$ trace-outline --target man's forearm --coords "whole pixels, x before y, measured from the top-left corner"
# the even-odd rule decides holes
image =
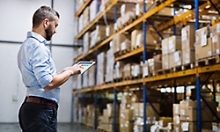
[[[60,86],[68,80],[74,73],[70,70],[65,70],[53,76],[53,78],[50,84],[49,84],[45,87],[43,88],[47,91],[51,90]]]

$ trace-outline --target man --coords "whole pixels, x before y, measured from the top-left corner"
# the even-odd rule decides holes
[[[19,122],[21,129],[25,132],[57,132],[57,111],[59,99],[60,90],[59,86],[66,82],[72,75],[75,75],[80,73],[81,66],[77,65],[70,67],[65,68],[62,72],[56,73],[56,69],[49,50],[45,45],[47,41],[51,40],[51,38],[56,31],[59,21],[59,15],[56,11],[49,7],[45,6],[41,6],[33,15],[33,24],[32,31],[28,33],[26,39],[20,48],[18,55],[18,66],[21,73],[22,77],[24,83],[27,88],[26,98],[19,111]]]

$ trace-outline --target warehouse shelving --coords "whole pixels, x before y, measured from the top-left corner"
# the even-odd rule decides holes
[[[110,2],[109,5],[110,6],[107,6],[105,10],[100,12],[101,13],[98,13],[97,17],[91,22],[81,31],[80,32],[76,37],[75,35],[75,41],[81,38],[87,31],[95,26],[97,22],[101,21],[100,20],[104,15],[105,14],[116,4],[118,0],[114,0]]]
[[[76,17],[78,17],[90,3],[92,0],[86,0],[86,2],[76,11],[75,16]]]
[[[82,93],[96,91],[108,89],[124,87],[128,85],[135,85],[140,84],[166,80],[172,79],[179,79],[184,78],[185,82],[190,82],[193,80],[188,76],[192,76],[194,79],[197,73],[202,74],[209,73],[217,71],[220,71],[220,64],[215,64],[215,65],[200,67],[192,68],[194,69],[189,69],[181,71],[164,74],[150,77],[136,79],[134,80],[127,80],[119,82],[114,82],[112,83],[95,86],[92,88],[85,88],[74,91],[73,92],[74,94],[78,93]],[[166,81],[162,84],[164,82],[160,82],[162,86],[163,85],[168,84],[166,82]],[[216,77],[212,79],[214,79],[218,80],[218,76],[214,76]],[[183,85],[182,83],[181,85]]]
[[[94,47],[89,50],[86,54],[83,54],[75,58],[74,61],[78,61],[83,59],[84,58],[88,58],[93,53],[98,50],[112,40],[115,36],[115,35],[125,32],[130,29],[134,27],[144,21],[148,18],[156,13],[165,7],[173,3],[176,0],[167,0],[167,1],[163,3],[158,6],[155,7],[148,12],[144,14],[137,19],[133,22],[125,27],[118,31],[114,34],[110,36]],[[99,16],[85,28],[84,29],[84,30],[79,33],[75,38],[77,38],[77,39],[81,37],[86,31],[93,26],[94,26],[95,22],[96,22],[102,17],[101,14],[99,18]],[[112,5],[108,6],[111,7],[118,2],[113,0]],[[103,15],[105,11],[106,12],[109,10],[105,10],[103,13]]]
[[[128,80],[123,80],[119,82],[113,82],[106,84],[98,85],[73,91],[73,94],[77,94],[84,93],[94,92],[95,94],[94,98],[97,98],[97,92],[107,90],[113,90],[114,96],[114,107],[117,101],[117,90],[122,89],[127,86],[136,85],[143,86],[143,91],[144,107],[146,111],[146,98],[147,88],[154,86],[174,86],[176,91],[176,86],[185,86],[191,84],[196,84],[197,96],[197,109],[198,113],[197,114],[198,132],[201,132],[201,105],[200,101],[202,98],[200,89],[209,79],[215,80],[219,80],[220,64],[213,64],[215,65],[200,66],[189,69],[177,71],[170,71],[166,73],[158,75]],[[158,25],[151,24],[155,29],[151,31],[155,31],[158,33],[172,27],[174,25],[180,24],[185,25],[189,21],[195,19],[196,29],[199,29],[199,17],[204,14],[207,14],[207,7],[212,6],[214,4],[218,4],[218,0],[212,0],[212,2],[209,0],[205,1],[199,6],[199,0],[194,0],[195,4],[195,10],[190,10],[180,15],[176,15],[170,20],[164,22]],[[111,35],[99,43],[94,47],[90,49],[87,53],[81,55],[74,59],[74,61],[77,61],[85,59],[90,59],[95,58],[94,54],[99,50],[105,45],[109,43],[117,34],[123,33],[131,29],[137,25],[142,23],[145,30],[146,28],[146,21],[149,23],[147,19],[151,17],[159,11],[165,7],[170,5],[176,2],[175,0],[168,0],[148,11],[139,17],[131,23],[116,32],[115,34]],[[102,13],[97,16],[95,20],[85,27],[75,38],[75,40],[80,39],[84,33],[94,26],[101,18],[111,8],[116,4],[117,4],[118,0],[114,0]],[[115,58],[115,61],[123,60],[138,54],[143,53],[143,63],[147,58],[145,54],[147,50],[146,47],[146,43],[141,47],[122,55]],[[146,115],[144,115],[144,132],[146,132]],[[216,20],[211,22],[214,24],[220,21]],[[173,32],[176,34],[174,28]]]

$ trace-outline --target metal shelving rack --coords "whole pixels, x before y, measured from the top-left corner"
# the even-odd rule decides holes
[[[184,86],[186,91],[187,82],[191,82],[192,84],[196,84],[197,116],[197,124],[198,128],[197,131],[201,132],[201,98],[210,109],[212,111],[211,107],[207,103],[205,99],[201,95],[201,87],[208,82],[209,79],[215,80],[219,80],[220,72],[220,64],[213,64],[215,65],[202,66],[194,67],[194,68],[165,74],[131,80],[125,80],[125,81],[109,83],[110,84],[97,85],[92,88],[91,87],[73,91],[73,94],[77,94],[90,92],[94,92],[94,105],[97,106],[97,92],[103,90],[112,89],[114,94],[114,122],[116,122],[117,90],[129,85],[142,85],[143,89],[144,111],[146,111],[147,93],[147,87],[151,87],[152,84],[156,85],[161,84],[167,84],[171,85],[175,87],[175,94],[176,92],[176,87],[179,85]],[[195,19],[195,30],[199,28],[199,17],[207,13],[208,12],[204,9],[208,6],[212,6],[216,9],[219,9],[214,5],[218,3],[218,0],[208,0],[202,4],[199,5],[199,0],[194,0],[194,9],[186,12],[180,15],[176,15],[171,19],[165,23],[155,26],[148,19],[159,11],[168,6],[178,1],[179,0],[167,0],[150,10],[146,12],[146,4],[143,4],[143,8],[144,14],[139,17],[131,23],[99,43],[88,51],[86,54],[82,54],[74,59],[74,61],[78,61],[87,58],[94,58],[95,56],[91,55],[94,53],[100,49],[111,41],[116,35],[127,31],[139,24],[142,23],[143,33],[146,37],[146,31],[147,22],[153,27],[151,30],[156,32],[162,39],[162,35],[160,35],[160,32],[169,28],[173,26],[173,30],[174,36],[176,33],[176,25],[181,24],[185,25],[190,20]],[[100,12],[96,18],[90,23],[76,36],[74,40],[80,39],[89,29],[93,28],[98,21],[112,8],[114,8],[115,12],[114,18],[115,22],[117,18],[117,8],[115,5],[121,0],[111,0],[108,4],[104,11]],[[147,58],[147,51],[146,38],[145,36],[143,42],[143,47],[141,47],[128,53],[121,56],[115,58],[115,62],[116,61],[122,60],[138,54],[143,53],[143,64]],[[91,0],[87,0],[82,7],[81,6],[75,15],[76,17],[80,15],[86,6],[88,6]],[[144,123],[143,128],[144,132],[146,132],[146,112],[144,112]],[[219,20],[212,21],[213,25],[219,22]],[[116,132],[116,127],[114,123],[113,130]],[[216,95],[215,90],[213,92],[214,97]],[[218,116],[214,113],[213,113],[216,117],[219,120]],[[94,124],[95,128],[97,127],[97,124]],[[187,95],[184,93],[184,97]],[[212,86],[214,87],[215,82]]]

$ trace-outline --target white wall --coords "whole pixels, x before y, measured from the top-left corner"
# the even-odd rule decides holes
[[[21,80],[21,76],[18,70],[16,58],[18,49],[20,45],[16,44],[0,43],[0,93],[0,123],[14,122],[18,122],[17,114],[19,107],[23,100],[26,92],[26,89],[23,84]],[[31,30],[32,22],[32,16],[35,10],[42,5],[51,5],[51,0],[0,0],[0,22],[1,20],[0,29],[0,40],[19,41],[23,41],[26,37],[26,33]],[[72,44],[73,40],[73,0],[65,0],[65,3],[61,0],[54,0],[54,8],[61,14],[61,19],[57,30],[57,34],[53,36],[52,42],[57,44]],[[61,95],[60,106],[58,114],[58,122],[70,122],[71,116],[71,100],[72,78],[67,83],[62,86]],[[72,64],[73,56],[73,49],[64,47],[57,47],[53,46],[52,49],[52,54],[58,71]]]

